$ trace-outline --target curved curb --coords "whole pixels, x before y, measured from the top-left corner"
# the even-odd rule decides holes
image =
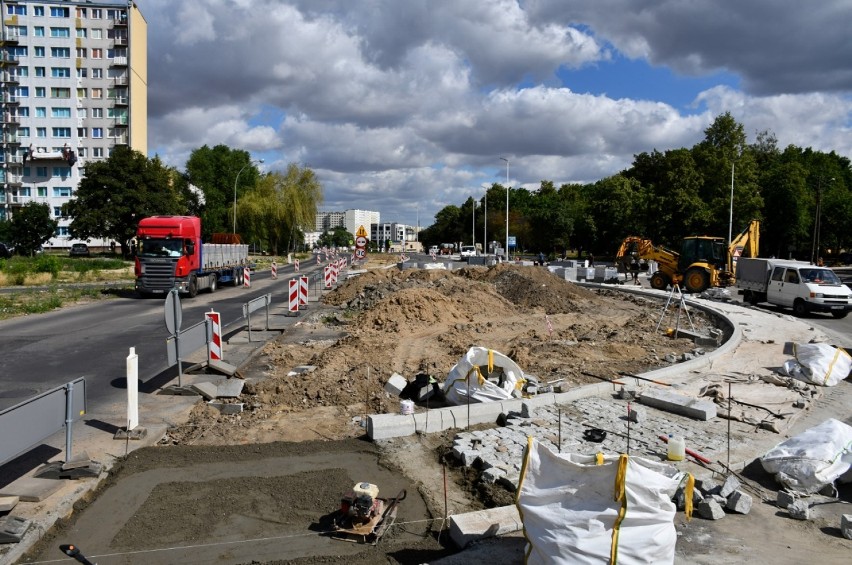
[[[533,407],[564,403],[591,396],[600,396],[617,392],[617,384],[602,382],[577,387],[564,393],[547,393],[528,398],[434,409],[410,415],[390,414],[376,414],[367,416],[367,437],[372,441],[410,435],[417,433],[432,433],[484,423],[495,423],[500,413],[521,412],[523,403]],[[686,373],[706,367],[721,356],[729,354],[740,345],[743,337],[742,330],[723,312],[685,297],[687,305],[704,311],[714,316],[727,327],[725,342],[714,351],[691,360],[643,373],[642,377],[665,382],[669,382],[682,377]],[[667,294],[645,289],[622,288],[598,283],[582,283],[581,287],[618,290],[656,299],[665,298]],[[643,380],[620,377],[619,382],[634,381],[637,386],[647,384]]]

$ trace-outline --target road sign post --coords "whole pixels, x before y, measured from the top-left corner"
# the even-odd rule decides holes
[[[182,313],[180,299],[177,289],[172,289],[166,297],[165,304],[165,322],[167,330],[171,333],[175,340],[175,344],[178,370],[178,387],[182,387],[182,365],[180,343],[180,331],[182,320]]]

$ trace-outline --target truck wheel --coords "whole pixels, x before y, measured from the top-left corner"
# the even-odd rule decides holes
[[[198,293],[198,285],[196,277],[194,275],[189,279],[188,290],[188,297],[192,298],[196,297]]]
[[[797,316],[802,317],[808,314],[808,309],[805,301],[799,298],[794,301],[793,308],[794,314]]]
[[[218,279],[216,274],[211,274],[210,277],[209,287],[209,291],[211,294],[215,292],[217,290],[218,286]]]
[[[844,310],[845,311],[832,311],[831,314],[835,319],[842,319],[846,317],[848,313],[848,312]]]
[[[687,270],[684,277],[684,285],[686,290],[691,293],[700,293],[705,291],[709,286],[709,274],[702,268],[698,267],[694,267]]]
[[[242,269],[238,269],[235,274],[234,279],[234,285],[237,286],[243,286],[244,282],[244,273]]]
[[[651,276],[650,283],[652,288],[659,290],[665,290],[668,286],[670,282],[667,276],[660,272],[656,272]]]

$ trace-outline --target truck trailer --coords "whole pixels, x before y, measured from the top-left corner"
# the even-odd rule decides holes
[[[228,283],[234,286],[242,286],[244,279],[245,269],[249,266],[248,245],[237,243],[203,243],[201,239],[201,219],[194,216],[154,216],[140,220],[137,230],[137,245],[135,266],[136,290],[141,296],[169,293],[173,288],[193,298],[201,289],[214,292],[219,285]]]
[[[852,308],[852,290],[841,282],[839,278],[831,269],[814,265],[806,262],[757,258],[740,258],[737,262],[736,285],[746,302],[753,304],[765,302],[792,309],[797,316],[803,316],[810,312],[827,312],[836,318],[844,318]]]

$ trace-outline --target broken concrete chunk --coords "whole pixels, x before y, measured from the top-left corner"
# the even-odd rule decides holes
[[[752,505],[753,500],[750,495],[739,490],[737,490],[728,497],[726,507],[727,509],[740,514],[748,514]]]
[[[796,497],[792,494],[784,490],[778,492],[776,500],[776,506],[786,510],[792,503],[796,501]]]
[[[218,386],[210,382],[200,382],[190,385],[188,388],[200,395],[206,400],[212,400],[216,398],[218,393]]]
[[[803,500],[796,500],[788,506],[788,511],[791,517],[798,520],[810,520],[809,507],[807,502]]]
[[[623,385],[620,389],[618,393],[618,398],[624,400],[633,400],[637,397],[637,393],[635,385]]]
[[[706,496],[719,493],[721,489],[721,485],[720,485],[714,480],[709,478],[707,479],[700,479],[696,480],[696,485],[699,490]]]
[[[645,410],[639,407],[631,407],[628,417],[628,421],[638,424],[645,420],[646,415]]]
[[[725,479],[724,483],[721,488],[719,495],[726,498],[736,491],[741,487],[741,483],[734,475],[730,475]]]
[[[532,418],[534,415],[534,408],[527,403],[525,401],[521,406],[521,418]]]
[[[383,389],[388,393],[395,396],[399,396],[404,388],[408,385],[408,381],[401,375],[397,373],[393,373],[385,384]]]
[[[847,539],[852,540],[852,514],[845,514],[841,516],[841,522],[840,527],[842,535]]]
[[[708,499],[704,499],[698,506],[698,513],[703,518],[711,520],[717,520],[725,517],[725,513],[721,505],[714,500]]]
[[[0,496],[0,512],[9,512],[18,504],[19,500],[19,496]]]

